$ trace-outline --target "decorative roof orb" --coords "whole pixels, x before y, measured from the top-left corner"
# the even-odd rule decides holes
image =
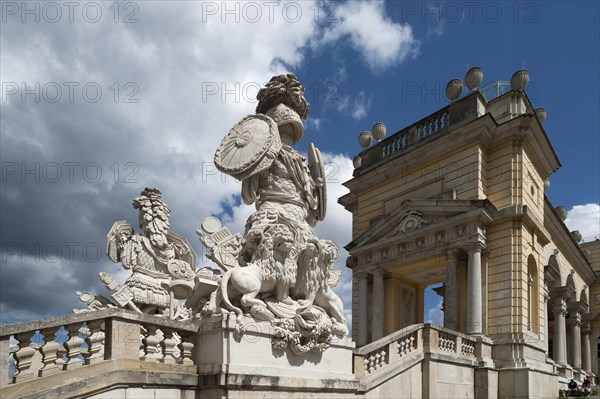
[[[544,189],[547,190],[549,189],[551,184],[550,185],[550,181],[549,179],[545,179],[544,182]]]
[[[372,136],[379,142],[385,137],[386,131],[386,127],[384,123],[382,122],[378,122],[373,125],[372,130]]]
[[[356,156],[353,160],[353,165],[355,169],[360,168],[362,164],[362,158],[360,156]]]
[[[516,71],[513,75],[511,79],[511,88],[516,91],[523,91],[527,85],[529,81],[529,74],[527,70],[523,69]]]
[[[448,82],[448,83],[446,87],[446,96],[447,96],[449,100],[453,101],[457,99],[462,94],[463,86],[462,81],[459,79],[453,79]]]
[[[361,148],[365,149],[369,147],[371,145],[373,137],[372,138],[371,132],[367,131],[364,131],[359,134],[358,140],[361,147]]]
[[[582,239],[582,235],[581,234],[578,230],[573,230],[575,231],[571,231],[571,234],[574,239],[577,243],[580,243]]]
[[[565,206],[557,206],[555,209],[559,216],[563,221],[567,219],[568,214],[567,210]]]
[[[543,124],[546,119],[547,113],[546,109],[544,108],[537,108],[536,110],[535,108],[535,113],[537,116],[541,124]]]
[[[473,67],[466,72],[465,79],[465,84],[471,92],[477,89],[477,88],[481,83],[483,79],[483,72],[482,68],[478,67]]]

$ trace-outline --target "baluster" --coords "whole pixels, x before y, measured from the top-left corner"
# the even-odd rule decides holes
[[[55,374],[61,371],[62,365],[57,364],[59,350],[64,346],[56,341],[57,334],[60,327],[59,326],[46,329],[40,331],[44,336],[45,344],[40,349],[40,351],[43,356],[42,361],[43,365],[38,374],[41,377]]]
[[[18,349],[14,352],[13,356],[15,360],[15,373],[13,376],[13,383],[26,381],[34,378],[33,374],[30,368],[31,368],[33,357],[36,353],[36,349],[32,348],[30,340],[32,335],[31,331],[22,333],[15,334],[15,339],[18,340]]]
[[[0,339],[0,387],[8,385],[10,380],[12,383],[12,376],[9,376],[9,369],[13,370],[10,366],[14,360],[11,360],[12,356],[12,351],[14,348],[11,344],[11,336],[2,336]]]
[[[66,353],[68,358],[64,366],[64,370],[70,370],[78,368],[83,365],[83,359],[79,357],[84,351],[81,347],[85,341],[79,336],[83,331],[83,323],[75,323],[64,327],[68,330],[70,338],[63,344],[66,349]]]
[[[162,331],[155,326],[149,325],[147,328],[148,332],[148,336],[144,340],[145,352],[144,356],[142,360],[149,362],[159,362],[163,357],[163,351],[160,342],[164,339],[164,335]]]
[[[193,364],[192,358],[192,353],[194,346],[193,339],[193,335],[189,333],[180,333],[181,338],[181,342],[179,343],[178,347],[180,351],[180,358],[178,362],[180,364],[189,365]]]
[[[63,341],[61,345],[57,350],[57,357],[56,361],[55,361],[57,365],[59,370],[64,370],[65,364],[68,359],[66,355],[67,354],[67,350],[64,345],[64,340],[65,342],[67,337],[67,332],[63,325],[56,333],[56,342],[59,343]]]
[[[176,351],[178,342],[175,338],[173,330],[164,330],[164,339],[160,343],[162,349],[164,354],[164,358],[160,360],[162,363],[171,364],[176,364],[178,359],[177,358]]]
[[[103,320],[96,320],[92,321],[88,321],[85,335],[86,339],[85,341],[88,347],[87,351],[84,355],[84,364],[88,365],[97,363],[100,361],[104,360],[105,346],[105,325]]]
[[[140,325],[140,339],[139,356],[139,360],[143,360],[145,356],[145,340],[148,336],[148,330],[142,325]]]

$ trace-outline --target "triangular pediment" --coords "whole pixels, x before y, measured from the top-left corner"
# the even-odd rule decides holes
[[[402,202],[397,208],[373,221],[368,230],[364,232],[345,247],[349,251],[355,251],[361,248],[382,240],[386,240],[395,237],[414,235],[417,231],[437,225],[443,225],[465,216],[475,218],[483,214],[488,215],[484,218],[491,221],[492,215],[496,213],[495,207],[487,200],[465,200],[443,199],[413,200],[408,199]]]

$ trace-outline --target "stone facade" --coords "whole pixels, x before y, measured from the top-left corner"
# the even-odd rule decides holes
[[[474,91],[444,108],[362,151],[355,159],[354,178],[344,184],[351,191],[339,201],[353,216],[353,241],[346,246],[351,256],[347,264],[353,271],[353,335],[359,346],[367,345],[409,324],[423,321],[423,292],[428,285],[443,283],[436,291],[443,297],[444,326],[472,337],[487,337],[493,341],[492,358],[497,373],[497,393],[500,397],[529,396],[554,397],[567,379],[593,379],[598,370],[596,356],[592,367],[590,339],[600,334],[594,310],[600,301],[590,307],[590,286],[599,299],[600,289],[591,263],[599,251],[590,247],[587,255],[578,244],[580,237],[569,232],[560,209],[556,210],[545,194],[549,176],[561,166],[539,119],[524,91],[511,90],[488,101],[479,91]]]

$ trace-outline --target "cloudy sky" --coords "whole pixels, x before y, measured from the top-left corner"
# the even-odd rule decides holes
[[[303,152],[312,141],[326,154],[329,193],[328,218],[316,228],[320,237],[334,240],[340,247],[350,242],[351,217],[335,200],[346,192],[341,184],[352,176],[351,158],[359,151],[357,135],[377,121],[386,122],[389,132],[397,131],[449,103],[443,94],[446,82],[476,65],[484,68],[484,83],[510,79],[513,72],[525,66],[531,73],[528,93],[535,107],[544,106],[549,110],[545,128],[564,167],[552,176],[548,194],[553,203],[573,210],[567,224],[589,240],[599,235],[599,22],[599,5],[594,2],[319,2],[201,2],[197,1],[23,2],[3,1],[0,29],[1,121],[1,209],[0,322],[7,323],[64,314],[81,305],[73,291],[84,290],[105,293],[97,272],[120,270],[103,255],[106,234],[115,220],[138,220],[130,201],[146,187],[159,187],[172,210],[171,230],[189,238],[199,254],[203,253],[194,233],[206,215],[220,216],[232,231],[240,231],[252,208],[240,204],[240,183],[215,171],[212,161],[217,144],[235,122],[254,111],[256,90],[276,74],[294,71],[304,84],[311,109],[304,140],[296,147]],[[337,289],[349,313],[350,274],[345,268],[345,251],[337,265],[345,272]],[[426,317],[438,322],[437,297],[428,294]],[[211,265],[202,255],[198,267]]]

